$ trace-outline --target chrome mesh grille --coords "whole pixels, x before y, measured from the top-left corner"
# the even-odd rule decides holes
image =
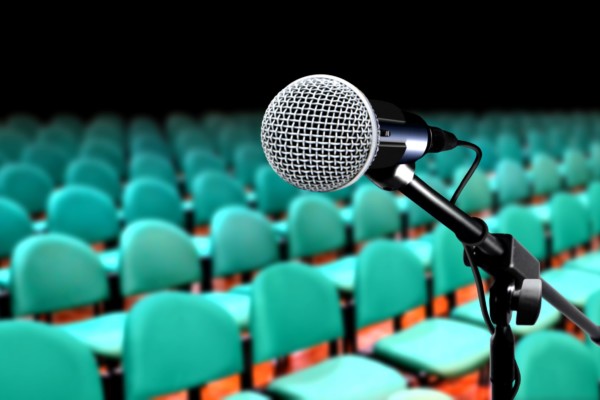
[[[262,147],[271,166],[284,180],[299,188],[312,191],[329,191],[339,189],[352,183],[362,175],[374,157],[378,143],[378,124],[376,116],[364,95],[350,84],[338,78],[324,75],[316,75],[302,78],[289,85],[276,95],[268,107],[263,118],[261,132]]]

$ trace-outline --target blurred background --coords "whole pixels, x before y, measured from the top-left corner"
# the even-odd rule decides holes
[[[0,399],[25,399],[23,381],[29,381],[33,390],[55,390],[59,399],[83,399],[86,391],[103,391],[105,398],[208,398],[263,398],[273,394],[285,398],[337,398],[442,399],[489,399],[489,338],[478,307],[472,274],[462,263],[462,247],[453,235],[400,194],[382,192],[364,178],[346,189],[321,195],[302,192],[284,182],[268,167],[260,146],[261,114],[278,91],[297,78],[314,73],[336,74],[354,84],[370,98],[389,101],[483,148],[481,165],[457,203],[465,211],[488,221],[491,231],[513,233],[542,262],[543,277],[592,318],[600,323],[600,257],[598,252],[600,228],[600,111],[597,70],[592,62],[557,63],[555,55],[532,52],[527,58],[454,51],[440,43],[439,56],[434,46],[395,60],[382,57],[361,64],[348,63],[341,48],[316,62],[299,62],[296,54],[278,58],[257,50],[255,58],[232,57],[235,49],[201,52],[186,45],[166,53],[143,49],[66,54],[57,50],[47,62],[16,55],[3,64],[0,114],[0,360]],[[515,327],[524,398],[598,398],[600,354],[581,332],[546,304],[535,327]],[[449,199],[474,157],[467,149],[426,156],[417,163],[417,173]],[[57,361],[74,352],[83,353],[80,385],[72,385],[73,367]],[[310,369],[324,386],[304,388],[294,380]],[[63,344],[36,351],[29,350],[45,340]],[[323,365],[336,361],[334,377]],[[563,51],[562,58],[581,59],[580,55]],[[185,321],[170,317],[181,314],[195,316]],[[168,290],[184,297],[158,296]]]

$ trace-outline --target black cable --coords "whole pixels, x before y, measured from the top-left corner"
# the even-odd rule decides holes
[[[471,251],[468,246],[463,244],[467,258],[469,262],[474,278],[477,287],[478,299],[482,314],[487,327],[491,334],[493,334],[495,329],[488,312],[487,305],[485,301],[485,296],[482,279],[478,268],[475,264],[472,258]]]
[[[495,328],[490,317],[485,300],[485,296],[482,279],[478,268],[475,264],[469,246],[463,243],[465,253],[473,274],[477,289],[478,298],[480,307],[486,325],[491,334],[494,334]],[[475,159],[455,191],[450,201],[454,205],[458,198],[480,163],[482,156],[482,152],[480,148],[472,143],[459,140],[457,145],[468,148],[475,151],[476,155]],[[514,366],[515,370],[515,379],[512,391],[511,400],[516,397],[521,381],[521,376],[519,368],[515,360]]]
[[[472,176],[479,165],[482,157],[482,152],[480,148],[474,144],[469,142],[463,141],[458,141],[457,146],[465,147],[475,151],[476,155],[475,159],[472,164],[455,191],[450,201],[453,204],[455,204],[462,191]]]

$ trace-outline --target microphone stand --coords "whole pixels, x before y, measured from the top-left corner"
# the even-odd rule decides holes
[[[451,203],[414,174],[414,165],[402,164],[396,166],[369,170],[366,174],[376,185],[385,190],[401,192],[455,233],[461,242],[472,248],[472,258],[476,264],[495,278],[490,290],[490,315],[495,327],[491,340],[490,377],[493,400],[512,399],[516,393],[513,384],[516,377],[514,335],[509,324],[514,310],[517,312],[517,325],[533,325],[539,315],[542,297],[576,325],[590,336],[595,343],[600,345],[600,327],[595,324],[582,312],[570,303],[557,291],[540,277],[540,263],[513,236],[506,234],[489,234],[487,225],[481,219],[470,216]]]

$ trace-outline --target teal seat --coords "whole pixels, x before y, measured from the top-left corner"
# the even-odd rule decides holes
[[[468,149],[462,148],[458,148],[451,151],[444,152],[429,154],[431,155],[426,156],[428,160],[433,160],[435,175],[445,181],[449,181],[453,179],[456,167],[461,167],[465,165],[467,160],[472,160],[472,154]]]
[[[133,134],[130,141],[130,150],[132,155],[145,154],[150,154],[165,158],[165,159],[170,160],[172,156],[169,146],[163,138],[158,134],[142,133]]]
[[[353,243],[359,243],[385,236],[392,236],[400,231],[400,217],[394,195],[373,185],[363,185],[354,192],[352,199],[353,217],[352,225]]]
[[[87,186],[70,185],[54,192],[48,202],[48,231],[64,233],[81,239],[91,244],[112,241],[117,238],[119,230],[116,207],[110,197],[103,192]]]
[[[205,135],[197,126],[188,126],[180,129],[175,137],[173,142],[175,153],[179,161],[183,165],[185,157],[189,151],[201,150],[211,152],[215,150],[212,142],[208,135]]]
[[[519,137],[515,134],[511,132],[504,132],[497,136],[496,141],[496,154],[499,159],[510,159],[515,161],[521,164],[523,157],[522,150],[522,146],[520,142]]]
[[[40,126],[40,121],[36,117],[31,114],[27,113],[17,113],[9,115],[6,121],[6,126],[11,129],[15,130],[29,138],[33,138]]]
[[[203,148],[193,148],[187,151],[186,151],[182,161],[182,165],[187,187],[189,192],[193,191],[194,180],[198,175],[208,171],[216,171],[225,172],[225,165],[224,160],[207,149]]]
[[[197,252],[190,237],[180,228],[168,222],[157,220],[141,220],[128,226],[121,235],[120,248],[120,291],[123,296],[129,296],[186,286],[200,281],[202,277]],[[224,293],[214,294],[210,293],[203,296],[225,309],[235,319],[241,329],[245,329],[248,325],[250,305],[250,300],[248,296],[232,293]]]
[[[32,400],[42,398],[49,400],[104,400],[103,392],[96,362],[91,352],[81,344],[66,334],[43,324],[29,321],[9,321],[0,323],[0,357],[3,363],[0,369],[0,397],[4,400]]]
[[[590,155],[588,161],[588,167],[591,174],[591,178],[595,180],[600,180],[600,140],[596,140],[591,144],[590,149]]]
[[[254,187],[256,195],[257,208],[266,215],[278,216],[286,211],[293,198],[301,193],[299,189],[280,178],[269,165],[262,165],[257,168],[255,175]]]
[[[573,268],[562,268],[560,269],[553,269],[542,272],[541,277],[545,280],[566,298],[570,302],[580,308],[583,308],[590,297],[595,293],[600,290],[600,274],[591,272],[585,269]]]
[[[322,194],[328,197],[337,203],[343,203],[345,204],[349,202],[354,192],[354,184],[344,188],[333,191],[327,192],[323,192]]]
[[[4,165],[0,169],[0,195],[11,199],[15,201],[25,208],[30,214],[43,212],[46,207],[46,201],[52,190],[54,185],[49,175],[38,167],[25,163],[9,163]]]
[[[26,210],[16,202],[8,198],[0,197],[0,220],[2,222],[0,226],[0,259],[4,259],[10,257],[12,251],[19,242],[33,233],[31,220]]]
[[[66,125],[62,122],[54,122],[50,125],[40,129],[37,139],[37,142],[41,144],[55,146],[63,150],[68,155],[76,154],[79,144],[79,137],[78,135],[81,129],[75,121],[75,125],[67,121]]]
[[[230,205],[246,205],[246,198],[243,186],[236,180],[226,173],[222,171],[211,170],[198,174],[194,179],[191,192],[193,199],[194,222],[195,226],[200,226],[208,224],[215,213],[221,208]]]
[[[530,195],[529,181],[521,163],[512,159],[505,159],[500,161],[496,167],[495,186],[499,206],[503,206],[511,203],[524,201],[528,199]]]
[[[482,156],[479,167],[482,171],[487,172],[493,171],[498,159],[497,155],[494,141],[487,137],[479,135],[473,139],[473,143],[479,146],[482,151]]]
[[[177,177],[174,167],[168,159],[162,156],[156,154],[144,152],[140,152],[133,156],[129,164],[129,178],[130,180],[149,177],[161,180],[170,185],[177,186]]]
[[[260,212],[240,206],[228,206],[217,212],[211,221],[211,230],[210,237],[212,245],[212,267],[213,276],[221,277],[257,271],[279,260],[279,249],[276,235],[272,228],[270,223]]]
[[[526,139],[529,158],[531,161],[535,156],[536,154],[543,153],[547,153],[548,150],[547,137],[542,130],[537,127],[528,127],[526,134]]]
[[[178,226],[184,226],[184,215],[179,194],[175,188],[164,181],[153,177],[143,177],[132,180],[127,186],[123,194],[122,202],[125,221],[128,224],[143,219],[158,219],[170,222]]]
[[[0,128],[0,153],[7,161],[18,161],[29,142],[29,138],[15,129],[7,128]]]
[[[228,314],[203,297],[180,293],[162,293],[148,296],[133,307],[127,321],[123,362],[125,371],[125,386],[126,400],[143,400],[161,395],[199,387],[216,380],[242,372],[243,362],[241,339],[235,323]],[[261,400],[268,398],[257,393],[242,392],[228,398],[238,399]]]
[[[342,317],[337,293],[334,286],[316,271],[301,265],[288,265],[264,270],[255,280],[252,292],[252,305],[251,332],[253,340],[252,359],[254,363],[259,363],[286,355],[324,342],[335,341],[343,334]],[[399,390],[406,388],[407,382],[397,371],[378,362],[358,355],[343,355],[334,357],[302,370],[277,378],[267,386],[267,391],[279,398],[290,399],[367,399],[384,398]]]
[[[561,178],[558,165],[553,157],[544,153],[538,153],[533,156],[529,173],[529,177],[531,182],[532,194],[535,196],[549,196],[559,190],[561,186]]]
[[[180,112],[173,112],[166,116],[165,122],[166,132],[170,139],[173,139],[180,134],[183,130],[187,128],[191,128],[196,126],[196,120],[188,114]]]
[[[263,165],[267,165],[267,161],[265,157],[264,153],[260,144],[245,143],[236,147],[233,156],[233,166],[235,173],[235,177],[246,187],[254,185],[254,180],[255,174],[259,167]]]
[[[289,257],[293,259],[306,259],[330,252],[340,252],[346,244],[346,236],[345,225],[333,201],[329,198],[320,193],[309,193],[294,199],[289,208],[287,221],[288,233]],[[352,292],[355,269],[355,257],[347,256],[329,263],[320,265],[318,269],[324,276],[331,280],[339,290]]]
[[[425,373],[445,378],[457,377],[482,367],[489,358],[489,334],[487,330],[471,324],[444,318],[425,319],[411,327],[379,340],[375,344],[373,351],[376,356],[402,368],[419,373]],[[367,245],[358,257],[357,265],[355,296],[356,318],[356,329],[397,317],[415,308],[427,304],[427,295],[424,268],[406,244],[389,240],[378,240]],[[397,293],[403,293],[399,298]]]
[[[48,174],[56,186],[63,182],[63,175],[68,162],[68,153],[56,145],[38,142],[27,147],[21,155],[21,159],[24,163],[28,163],[37,166]]]
[[[420,388],[405,391],[401,391],[387,398],[387,400],[452,400],[452,398],[446,394],[432,389]]]
[[[120,199],[121,193],[121,185],[119,177],[116,170],[105,161],[101,159],[89,157],[82,157],[70,162],[66,170],[64,180],[66,185],[77,185],[88,186],[103,192],[111,198],[113,202],[117,203]]]
[[[516,347],[516,359],[521,372],[521,385],[516,398],[520,400],[533,399],[576,399],[587,400],[598,399],[600,394],[598,388],[598,373],[589,349],[582,343],[567,333],[552,331],[534,333],[520,340]]]
[[[584,245],[589,241],[591,233],[591,224],[588,213],[585,206],[580,203],[574,195],[562,192],[556,194],[552,197],[550,205],[551,209],[551,214],[550,227],[552,235],[552,254],[556,255],[575,248]]]
[[[21,242],[14,251],[11,267],[12,274],[10,284],[12,313],[16,317],[54,312],[99,303],[106,301],[109,295],[108,283],[98,257],[86,243],[72,237],[60,234],[47,234],[30,238]],[[58,325],[56,329],[63,330],[79,340],[98,355],[111,358],[120,358],[125,318],[124,313],[110,313],[82,321]]]
[[[591,174],[588,168],[587,160],[581,150],[570,148],[564,152],[562,168],[565,184],[568,189],[576,188],[581,186],[585,186],[590,180]]]
[[[95,158],[103,161],[116,171],[119,178],[123,176],[125,172],[125,157],[123,152],[119,145],[105,137],[100,138],[94,138],[86,139],[81,145],[79,152],[79,156],[82,158]]]

